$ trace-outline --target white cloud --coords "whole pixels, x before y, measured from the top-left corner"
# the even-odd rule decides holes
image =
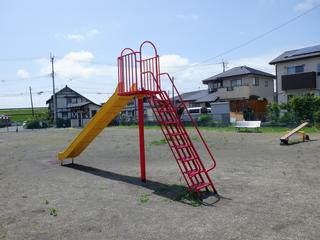
[[[92,53],[88,51],[81,51],[77,52],[71,52],[64,56],[64,59],[72,61],[79,61],[90,62],[94,57]]]
[[[86,36],[91,37],[96,35],[100,33],[99,30],[95,29],[92,29],[86,32]]]
[[[87,51],[81,51],[77,52],[71,52],[67,54],[62,58],[55,61],[55,71],[58,76],[69,79],[88,79],[101,76],[106,77],[113,79],[116,79],[117,75],[117,67],[115,66],[101,64],[97,64],[91,63],[95,56],[91,52]],[[46,74],[50,73],[51,69],[51,65],[47,62],[41,62],[42,66],[39,74]]]
[[[25,79],[30,77],[29,71],[28,73],[27,71],[23,69],[19,69],[18,71],[17,69],[16,75],[20,78]]]
[[[55,34],[54,37],[56,38],[60,38],[61,36],[68,40],[78,41],[82,41],[88,38],[94,37],[96,35],[100,33],[100,31],[99,30],[94,28],[95,29],[91,29],[83,33],[70,33],[64,36],[65,35]]]
[[[81,41],[85,39],[85,37],[83,35],[79,34],[67,34],[66,37],[66,39],[70,40]]]
[[[178,55],[172,54],[170,55],[164,55],[160,57],[161,68],[165,68],[185,66],[189,64],[189,60]]]
[[[295,5],[294,9],[297,11],[306,11],[311,9],[320,3],[320,0],[302,0],[301,2],[296,5]]]

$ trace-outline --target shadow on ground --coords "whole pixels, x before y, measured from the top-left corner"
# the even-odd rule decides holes
[[[230,200],[232,199],[225,198],[220,195],[215,194],[211,192],[201,192],[201,199],[196,195],[192,193],[184,186],[179,185],[175,184],[174,185],[170,185],[149,180],[145,182],[141,182],[140,178],[120,174],[107,171],[88,166],[78,164],[74,164],[70,163],[62,166],[74,169],[91,174],[108,179],[119,181],[143,187],[153,191],[152,193],[168,199],[174,201],[193,206],[213,206],[222,199],[226,199]]]

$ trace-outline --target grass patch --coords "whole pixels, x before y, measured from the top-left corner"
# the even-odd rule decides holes
[[[54,208],[49,208],[48,211],[50,215],[56,217],[58,214],[58,209]]]
[[[286,131],[292,130],[294,127],[291,128],[287,127],[260,127],[259,129],[259,133],[277,133],[282,134],[286,133]],[[221,127],[199,126],[201,127],[197,127],[202,131],[204,130],[207,131],[226,132],[236,132],[236,130],[233,126]],[[302,130],[308,133],[319,133],[320,129],[316,127],[312,126],[314,127],[306,127]],[[159,126],[145,126],[145,129],[151,129],[160,130]],[[119,128],[138,128],[138,125],[132,125],[130,126],[119,126]],[[193,127],[185,126],[187,127],[185,127],[188,131],[189,129],[191,130],[195,128]],[[250,131],[254,132],[254,130],[248,130],[248,132]],[[241,131],[244,132],[244,130]]]
[[[190,192],[188,188],[182,185],[174,184],[172,185],[157,189],[157,192],[161,195],[173,201],[176,201],[184,203],[191,205],[195,207],[202,205],[202,201],[195,191]]]
[[[0,114],[4,114],[10,116],[11,123],[12,122],[22,122],[33,118],[32,113],[32,109],[30,108],[23,108],[19,109],[0,109]],[[47,116],[48,114],[48,108],[44,107],[42,108],[34,108],[34,112],[35,118],[40,117]]]
[[[145,203],[149,201],[149,196],[152,194],[144,193],[146,194],[142,194],[139,198],[139,203],[141,204]]]
[[[190,138],[194,141],[199,141],[199,138],[195,136],[195,137]]]
[[[150,142],[150,145],[162,145],[167,143],[168,142],[164,139],[160,139],[162,140],[158,140]]]
[[[190,191],[184,187],[183,188],[183,189],[179,195],[177,195],[176,200],[176,201],[180,201],[188,203],[195,207],[197,207],[201,205],[202,204],[202,200],[199,197],[195,191]]]

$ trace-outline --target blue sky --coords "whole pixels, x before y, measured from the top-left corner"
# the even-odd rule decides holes
[[[162,70],[170,73],[175,76],[178,87],[182,92],[205,88],[200,81],[222,71],[222,67],[219,63],[223,59],[228,62],[228,68],[240,65],[246,65],[273,73],[275,69],[267,63],[285,50],[320,44],[320,33],[317,29],[317,25],[320,21],[320,7],[283,27],[243,47],[222,56],[203,62],[260,35],[305,12],[320,4],[320,0],[262,0],[186,1],[175,0],[153,1],[138,0],[132,1],[79,1],[47,1],[33,0],[27,1],[1,0],[0,5],[0,108],[26,107],[30,105],[28,91],[29,85],[33,89],[35,106],[44,106],[52,91],[52,85],[49,75],[50,69],[49,56],[51,51],[56,57],[56,88],[60,89],[67,85],[98,103],[104,102],[115,89],[117,81],[116,58],[124,47],[131,47],[137,50],[141,41],[150,40],[155,43],[161,56]]]

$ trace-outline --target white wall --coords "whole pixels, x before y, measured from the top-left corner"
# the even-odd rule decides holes
[[[316,80],[316,89],[312,90],[305,89],[297,90],[291,90],[283,91],[281,87],[282,83],[281,79],[282,75],[287,75],[287,68],[300,65],[304,65],[304,72],[317,72],[317,65],[320,64],[320,57],[316,57],[314,58],[304,59],[293,61],[281,63],[276,64],[277,86],[278,101],[279,103],[283,103],[287,102],[287,96],[290,95],[301,96],[307,93],[312,93],[316,95],[320,96],[320,76],[317,75]]]

